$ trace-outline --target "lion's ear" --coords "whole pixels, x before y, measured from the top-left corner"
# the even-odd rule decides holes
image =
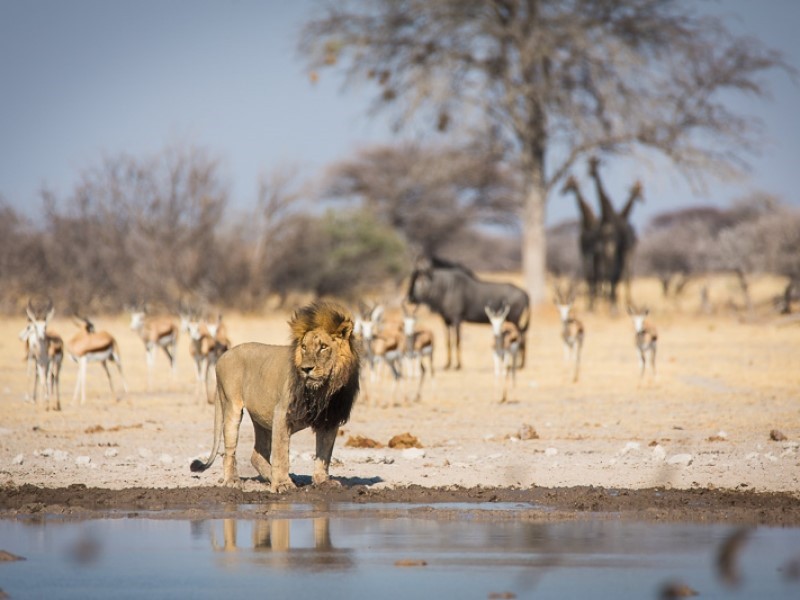
[[[334,336],[339,337],[344,340],[349,340],[353,330],[353,323],[350,319],[346,319],[340,324],[334,333]]]

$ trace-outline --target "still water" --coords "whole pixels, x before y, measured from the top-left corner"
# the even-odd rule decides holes
[[[800,529],[757,528],[750,530],[726,574],[739,582],[726,581],[718,566],[718,553],[735,528],[723,525],[661,524],[604,520],[541,523],[512,518],[489,520],[471,517],[444,519],[413,517],[413,511],[399,511],[399,516],[386,517],[347,508],[320,516],[264,515],[250,519],[171,520],[160,518],[119,518],[82,521],[40,520],[0,520],[0,549],[25,557],[24,561],[0,562],[0,587],[11,599],[34,598],[379,598],[383,599],[465,598],[657,598],[665,582],[684,582],[704,598],[800,598],[800,582],[795,571],[800,557]]]

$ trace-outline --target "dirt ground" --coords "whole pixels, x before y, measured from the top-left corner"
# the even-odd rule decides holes
[[[365,382],[365,388],[336,445],[331,475],[343,486],[319,488],[310,485],[314,439],[308,430],[292,437],[292,472],[299,490],[280,496],[269,494],[249,462],[253,436],[247,416],[243,421],[238,456],[241,489],[221,488],[222,458],[206,473],[191,473],[190,461],[207,456],[212,443],[213,409],[197,391],[186,336],[179,343],[177,373],[170,373],[165,357],[159,354],[149,389],[142,342],[128,329],[128,316],[95,319],[98,329],[108,329],[119,341],[128,392],[117,402],[99,365],[90,365],[87,403],[81,406],[71,401],[77,366],[66,358],[61,379],[63,411],[48,411],[27,399],[29,383],[18,333],[24,325],[23,318],[0,320],[0,517],[46,513],[82,516],[99,512],[125,514],[169,509],[170,514],[209,512],[244,503],[427,502],[533,502],[540,518],[606,513],[637,518],[677,520],[717,520],[800,526],[800,324],[762,309],[745,318],[726,309],[701,317],[689,306],[659,303],[652,284],[634,290],[641,297],[653,294],[653,318],[659,330],[658,375],[640,381],[629,317],[581,311],[587,332],[579,383],[571,383],[563,360],[556,309],[550,306],[533,315],[528,341],[528,359],[505,403],[493,374],[489,326],[467,325],[463,333],[463,369],[444,372],[443,328],[438,318],[423,312],[420,324],[433,329],[437,342],[435,376],[425,381],[420,402],[406,401],[403,385],[393,392],[390,381]],[[287,342],[287,312],[259,316],[226,315],[232,341]],[[51,328],[67,339],[77,330],[69,320],[57,317]],[[405,433],[420,447],[389,447],[390,439]],[[111,367],[116,387],[121,388],[120,374]]]

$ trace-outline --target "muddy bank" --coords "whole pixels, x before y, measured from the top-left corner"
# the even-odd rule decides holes
[[[0,495],[0,518],[59,516],[65,518],[137,517],[162,518],[247,518],[273,516],[302,509],[308,512],[338,512],[342,503],[368,505],[369,510],[388,513],[398,510],[397,504],[406,505],[401,510],[432,518],[462,518],[466,512],[473,519],[477,513],[487,518],[503,518],[504,510],[492,511],[489,503],[520,503],[520,510],[514,512],[515,518],[550,520],[599,517],[671,522],[721,522],[751,525],[800,526],[800,500],[793,494],[773,492],[764,493],[701,489],[683,490],[656,488],[638,490],[580,487],[517,489],[505,488],[428,488],[417,486],[376,490],[362,485],[321,488],[305,484],[292,492],[281,494],[221,487],[102,489],[78,484],[63,488],[43,488],[28,484],[2,488]],[[459,503],[465,506],[432,511],[418,505]]]

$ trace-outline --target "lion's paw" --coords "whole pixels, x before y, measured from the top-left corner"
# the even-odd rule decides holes
[[[326,489],[337,489],[342,487],[342,483],[337,480],[326,478],[318,481],[314,479],[314,485],[319,488]]]
[[[289,479],[279,481],[270,483],[270,492],[275,493],[281,493],[292,490],[296,489],[296,485]]]

